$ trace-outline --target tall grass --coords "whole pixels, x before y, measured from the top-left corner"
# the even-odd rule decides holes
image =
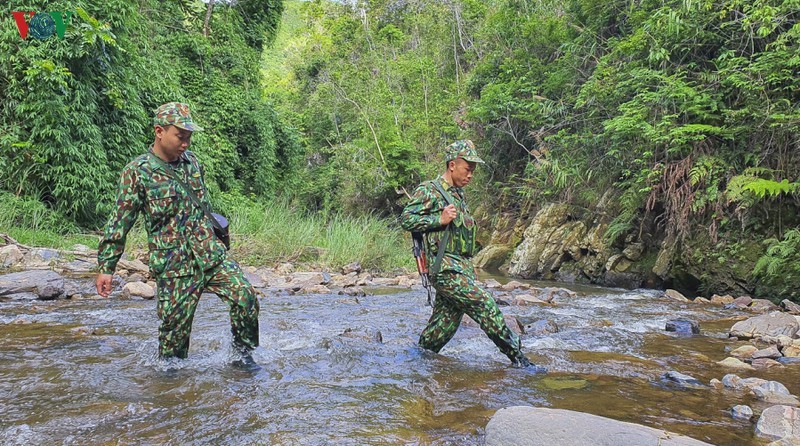
[[[351,262],[358,262],[366,269],[384,271],[396,269],[411,269],[414,263],[410,253],[410,243],[404,233],[393,222],[370,215],[355,217],[338,214],[326,218],[303,211],[282,203],[271,203],[233,209],[229,218],[231,222],[234,255],[246,264],[274,264],[288,261],[305,265],[310,268],[328,268],[337,269]]]
[[[326,218],[303,211],[281,202],[258,203],[238,197],[222,206],[231,224],[233,258],[247,265],[273,265],[289,261],[307,269],[338,269],[351,262],[360,262],[363,268],[376,271],[411,270],[414,266],[408,237],[392,221],[369,215],[354,217],[338,214]],[[0,192],[0,233],[7,234],[22,244],[59,249],[70,249],[78,243],[97,249],[102,230],[88,231],[77,226],[66,217],[48,208],[40,202]],[[147,240],[141,217],[128,236],[126,251],[147,249]]]

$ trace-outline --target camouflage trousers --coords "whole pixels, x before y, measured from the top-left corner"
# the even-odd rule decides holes
[[[473,319],[501,351],[513,361],[523,355],[520,338],[504,323],[504,317],[490,293],[481,288],[475,282],[475,273],[448,271],[444,271],[434,277],[433,284],[437,292],[432,314],[426,327],[419,338],[419,346],[438,353],[455,335],[464,314]]]
[[[243,352],[248,352],[259,345],[259,328],[258,324],[259,306],[257,295],[236,262],[227,259],[218,265],[207,270],[195,269],[195,275],[189,276],[157,279],[158,315],[161,321],[159,329],[159,355],[164,358],[171,357],[187,358],[193,317],[202,293],[207,292],[215,293],[228,305],[230,316],[234,347]]]

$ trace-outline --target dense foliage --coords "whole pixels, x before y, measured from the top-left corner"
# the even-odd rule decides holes
[[[395,192],[438,170],[442,147],[456,137],[473,137],[490,161],[481,179],[490,186],[482,194],[506,209],[527,209],[545,201],[562,201],[593,208],[615,217],[605,236],[612,242],[641,238],[655,252],[663,241],[682,246],[680,251],[710,274],[698,278],[707,291],[715,289],[712,264],[752,264],[769,250],[755,276],[741,278],[752,283],[785,283],[795,258],[781,253],[797,252],[800,242],[788,231],[798,226],[800,155],[800,43],[800,6],[796,0],[681,0],[629,2],[598,0],[455,0],[444,2],[417,0],[383,0],[336,2],[316,1],[287,4],[295,22],[280,38],[280,44],[265,61],[268,93],[302,131],[313,163],[310,173],[320,181],[302,192],[315,206],[352,208],[366,204],[388,210],[403,200]]]
[[[3,6],[4,27],[0,28],[0,154],[0,189],[21,196],[35,197],[80,224],[95,228],[106,219],[120,169],[152,141],[152,112],[160,103],[177,100],[190,103],[196,120],[208,130],[193,139],[193,149],[206,164],[210,188],[229,192],[214,195],[219,198],[253,193],[259,196],[272,196],[291,184],[292,172],[302,161],[300,146],[292,130],[284,125],[270,106],[262,99],[258,65],[262,47],[271,41],[284,5],[279,0],[244,0],[206,4],[198,0],[158,1],[154,0],[90,2],[81,0],[48,2],[36,1]],[[22,40],[10,10],[43,13],[58,11],[73,12],[63,37],[55,35],[41,40],[30,34]]]

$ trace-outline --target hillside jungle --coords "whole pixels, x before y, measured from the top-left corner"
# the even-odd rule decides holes
[[[233,220],[234,255],[246,262],[272,263],[289,260],[332,269],[356,260],[373,270],[413,269],[409,240],[395,220],[415,185],[443,171],[443,148],[455,139],[473,139],[485,160],[468,191],[472,208],[481,221],[484,250],[498,253],[484,263],[524,277],[612,284],[621,274],[631,286],[673,287],[698,296],[719,293],[799,300],[800,249],[800,8],[795,0],[640,0],[384,0],[316,1],[77,0],[16,2],[3,6],[0,50],[0,231],[25,244],[64,247],[80,242],[94,247],[113,203],[118,171],[152,142],[152,110],[165,101],[189,102],[196,120],[207,130],[192,138],[193,149],[206,167],[206,178],[217,209]],[[71,11],[64,35],[22,38],[13,11]],[[526,252],[544,252],[557,245],[546,266],[526,268]],[[537,242],[533,228],[544,228],[552,235]],[[128,243],[145,244],[139,227]],[[562,239],[582,229],[571,245]]]

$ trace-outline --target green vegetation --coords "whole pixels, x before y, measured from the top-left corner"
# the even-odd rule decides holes
[[[800,106],[800,10],[796,0],[680,0],[629,2],[601,0],[410,0],[302,1],[244,0],[206,4],[198,0],[76,2],[33,2],[13,6],[21,10],[76,10],[64,39],[21,42],[13,25],[0,30],[0,131],[0,190],[32,199],[65,216],[83,233],[98,229],[106,218],[119,169],[150,142],[149,112],[161,102],[178,99],[191,103],[198,121],[209,130],[195,137],[194,148],[205,165],[214,203],[234,220],[234,231],[257,248],[240,253],[260,262],[294,258],[330,264],[359,260],[373,268],[407,263],[388,246],[399,234],[391,222],[415,185],[442,169],[442,148],[457,138],[473,138],[487,161],[470,188],[471,203],[490,221],[501,211],[524,220],[545,202],[562,201],[610,217],[606,239],[620,248],[625,240],[642,241],[651,255],[664,240],[675,240],[675,263],[700,283],[698,288],[712,292],[720,275],[748,273],[730,280],[766,296],[787,296],[798,267],[796,234],[800,220]],[[363,247],[386,226],[390,227],[380,260],[353,251],[348,260],[337,244]],[[332,231],[353,221],[355,241]],[[269,226],[295,230],[280,238],[262,228]]]

